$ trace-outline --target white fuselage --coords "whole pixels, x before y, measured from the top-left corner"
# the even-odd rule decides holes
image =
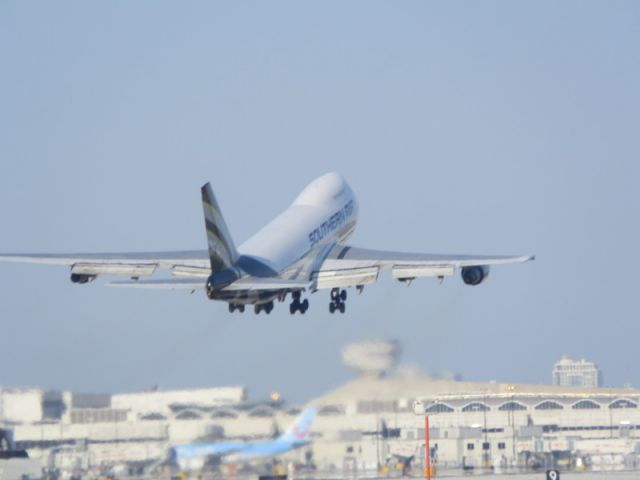
[[[287,209],[238,248],[240,255],[252,257],[264,264],[278,274],[313,251],[319,251],[322,247],[344,240],[349,237],[354,230],[357,222],[358,206],[354,193],[341,175],[332,172],[319,177],[308,185]]]

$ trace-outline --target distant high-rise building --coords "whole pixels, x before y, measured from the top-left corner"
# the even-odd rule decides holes
[[[554,364],[552,372],[552,384],[567,387],[591,387],[593,388],[602,386],[602,374],[595,363],[587,360],[574,360],[564,355],[559,361]]]

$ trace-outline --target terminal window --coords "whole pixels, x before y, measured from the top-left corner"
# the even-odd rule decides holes
[[[454,411],[454,409],[450,406],[444,403],[434,403],[425,409],[426,412],[431,413],[442,413],[446,412],[449,413]]]
[[[498,449],[503,450],[506,448],[505,442],[498,442]]]
[[[637,408],[637,404],[636,403],[626,399],[618,399],[610,404],[609,408],[613,409],[626,408]]]
[[[498,409],[502,411],[503,411],[526,410],[526,406],[521,403],[513,401],[512,401],[504,403]]]
[[[544,401],[535,407],[536,410],[546,410],[561,409],[565,408],[559,403],[554,401]]]
[[[344,415],[346,410],[345,406],[339,405],[326,405],[321,407],[317,415],[324,416]]]
[[[461,411],[466,412],[487,411],[491,409],[486,404],[479,402],[472,402],[463,407]]]
[[[574,409],[599,409],[600,405],[595,402],[591,400],[583,400],[578,402],[571,407]]]
[[[473,443],[468,443],[467,446],[467,450],[474,450],[475,446]]]

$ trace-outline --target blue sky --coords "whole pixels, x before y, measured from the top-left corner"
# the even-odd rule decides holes
[[[84,391],[129,391],[158,383],[163,388],[246,384],[255,398],[275,389],[298,402],[340,384],[352,375],[339,360],[340,348],[349,341],[382,337],[402,341],[405,360],[429,372],[454,371],[468,379],[547,383],[553,362],[564,353],[593,360],[603,369],[606,385],[640,384],[633,354],[640,333],[637,295],[639,202],[637,196],[640,94],[640,5],[636,2],[189,2],[17,2],[0,2],[0,252],[146,251],[205,247],[199,185],[211,180],[236,242],[240,243],[291,202],[308,181],[333,169],[345,175],[360,200],[360,223],[351,243],[370,248],[449,253],[537,253],[537,261],[524,266],[495,268],[488,282],[474,289],[451,277],[441,286],[424,279],[407,288],[386,278],[349,300],[347,316],[330,316],[326,291],[310,296],[310,313],[292,318],[282,304],[270,316],[228,315],[225,305],[207,301],[203,294],[131,291],[71,285],[65,268],[0,265],[0,346],[5,359],[0,385],[40,385]]]

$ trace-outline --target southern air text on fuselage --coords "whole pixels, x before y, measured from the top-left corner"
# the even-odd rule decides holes
[[[309,240],[312,247],[333,231],[346,222],[353,212],[353,200],[350,200],[339,210],[333,214],[318,227],[311,231],[308,235]]]

